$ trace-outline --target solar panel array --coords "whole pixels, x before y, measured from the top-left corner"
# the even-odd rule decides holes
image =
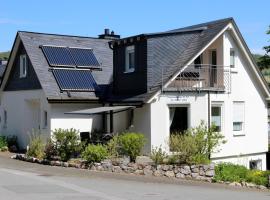
[[[71,56],[69,51],[68,48],[62,47],[46,46],[42,46],[42,49],[45,56],[47,60],[50,65],[51,66],[60,67],[58,66],[67,67],[75,67],[76,65],[74,61]]]
[[[94,54],[92,49],[77,48],[63,47],[53,46],[49,46],[45,45],[47,46],[41,46],[41,48],[48,62],[51,67],[72,67],[85,68],[96,69],[100,69],[100,67],[99,63]]]
[[[84,70],[64,69],[53,69],[52,72],[56,80],[58,85],[62,91],[86,91],[90,92],[97,91],[100,89],[94,79],[90,70]]]
[[[99,67],[99,64],[94,54],[92,49],[85,49],[73,48],[69,48],[69,50],[77,66],[77,67],[81,67],[92,66]]]

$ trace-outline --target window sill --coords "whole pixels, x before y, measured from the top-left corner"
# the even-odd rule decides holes
[[[134,69],[130,69],[132,70],[124,71],[124,74],[131,73],[132,73],[136,70]]]
[[[234,137],[238,137],[245,136],[245,133],[244,133],[240,131],[233,131],[233,135]]]

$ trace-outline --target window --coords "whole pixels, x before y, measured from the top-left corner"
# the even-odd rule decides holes
[[[230,49],[230,67],[235,67],[235,53],[234,49]]]
[[[4,110],[4,128],[8,127],[7,126],[7,112],[8,111]]]
[[[24,55],[20,55],[20,78],[25,78],[27,74],[27,58],[25,54]]]
[[[125,72],[134,72],[135,68],[135,50],[134,46],[128,46],[126,47],[125,60]]]
[[[221,106],[212,106],[211,109],[211,122],[214,126],[215,124],[215,131],[220,132],[221,132],[221,123],[222,125],[221,116]]]
[[[48,115],[47,111],[44,111],[44,125],[43,123],[45,129],[46,127],[47,129],[48,121]]]
[[[202,66],[203,60],[203,56],[201,53],[201,55],[197,57],[194,61],[194,64],[195,68],[201,68]]]
[[[262,160],[260,159],[256,160],[251,160],[249,163],[249,168],[252,170],[262,170]]]
[[[244,127],[244,102],[233,102],[233,131],[237,131],[238,132],[243,131]]]

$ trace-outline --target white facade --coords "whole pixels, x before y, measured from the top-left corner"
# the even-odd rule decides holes
[[[268,150],[267,105],[266,98],[262,93],[261,87],[255,76],[251,66],[244,54],[233,38],[230,32],[225,32],[203,52],[203,63],[209,63],[208,54],[209,50],[216,49],[217,53],[217,65],[230,66],[230,51],[232,48],[235,52],[235,67],[230,69],[230,80],[225,93],[210,93],[210,99],[211,105],[221,106],[221,131],[224,135],[227,142],[220,147],[221,151],[212,155],[212,160],[217,162],[222,161],[237,163],[249,167],[249,160],[262,160],[261,168],[266,170],[266,156],[265,154]],[[170,120],[169,107],[187,107],[188,111],[188,127],[193,127],[199,125],[202,120],[208,123],[208,96],[207,92],[190,92],[174,93],[173,92],[160,94],[157,96],[148,104],[142,108],[136,109],[135,116],[134,126],[137,131],[146,133],[148,139],[148,143],[146,148],[146,152],[150,152],[151,148],[161,146],[168,151],[168,141],[170,133]],[[244,107],[243,131],[233,131],[233,123],[234,103],[242,102]]]
[[[93,116],[71,115],[64,113],[76,110],[87,109],[93,107],[100,107],[100,105],[86,103],[82,104],[78,103],[74,104],[69,103],[55,104],[49,104],[42,90],[24,90],[20,91],[7,91],[2,94],[1,101],[1,111],[0,109],[1,122],[0,126],[2,135],[16,135],[20,144],[20,148],[25,148],[29,143],[29,137],[33,130],[42,133],[44,139],[48,139],[52,131],[59,128],[66,129],[74,128],[81,132],[90,132],[94,130],[99,130],[102,126],[101,116]],[[5,121],[4,112],[6,112],[6,124]],[[45,118],[45,112],[47,112],[47,121]]]

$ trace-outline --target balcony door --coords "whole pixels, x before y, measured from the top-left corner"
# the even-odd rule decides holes
[[[209,51],[209,57],[210,69],[209,67],[210,71],[209,73],[210,79],[210,87],[214,87],[216,85],[217,81],[217,53],[216,49],[214,49]]]

